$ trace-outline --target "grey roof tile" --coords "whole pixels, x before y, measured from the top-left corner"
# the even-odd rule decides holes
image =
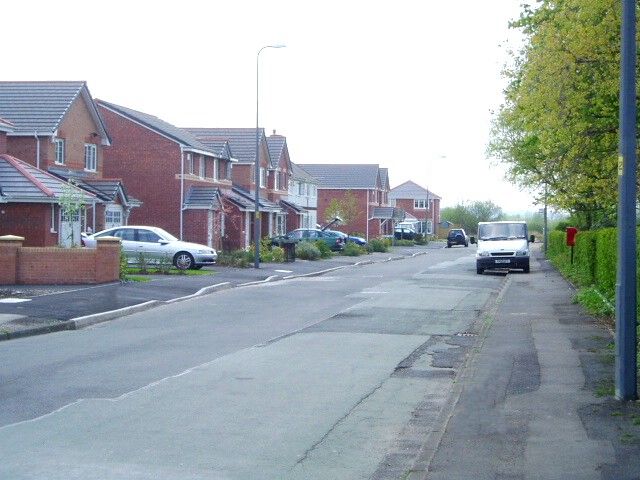
[[[277,168],[281,159],[285,152],[287,147],[286,141],[286,137],[279,135],[273,135],[267,137],[267,142],[271,164],[271,168]]]
[[[412,181],[408,181],[390,190],[389,195],[389,199],[407,199],[426,198],[428,193],[429,199],[434,199],[441,200],[441,197],[419,185]]]
[[[254,163],[256,154],[256,128],[184,128],[198,139],[212,138],[228,140],[233,157],[244,163]],[[259,128],[259,142],[265,141],[265,133],[263,128]],[[268,163],[271,164],[271,159]]]
[[[303,169],[318,180],[320,189],[374,189],[378,188],[379,170],[378,164],[299,164]]]
[[[216,152],[201,142],[192,134],[188,131],[175,126],[155,116],[142,112],[101,100],[97,100],[97,104],[103,107],[116,112],[149,128],[187,147],[203,151],[216,157]]]
[[[184,207],[188,209],[212,209],[216,210],[220,209],[220,190],[216,187],[200,185],[192,185],[189,189],[185,198]]]
[[[253,209],[255,206],[255,200],[252,192],[250,192],[239,187],[234,186],[230,192],[225,192],[223,195],[244,209]],[[259,199],[259,205],[261,209],[272,211],[281,211],[280,206],[261,197]]]
[[[44,136],[49,136],[54,134],[70,107],[78,96],[82,96],[87,103],[90,113],[93,117],[105,145],[110,143],[103,121],[99,113],[84,81],[69,81],[19,82],[1,81],[0,86],[0,116],[12,123],[15,129],[9,135],[17,136],[32,135],[36,132]]]
[[[58,203],[70,186],[64,181],[51,174],[9,155],[3,154],[0,158],[0,188],[2,192],[2,201],[17,202]],[[71,186],[71,190],[77,193],[82,203],[89,203],[100,202],[97,197],[80,188]]]
[[[304,169],[297,164],[291,162],[292,172],[292,179],[301,181],[300,180],[304,181],[308,183],[318,184],[319,183],[318,179],[313,176]]]
[[[373,207],[372,218],[381,219],[392,219],[398,221],[402,221],[405,217],[405,213],[403,209],[395,207]]]

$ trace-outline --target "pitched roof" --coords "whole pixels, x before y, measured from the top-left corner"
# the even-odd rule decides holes
[[[290,201],[281,199],[280,201],[280,205],[286,208],[288,208],[296,212],[297,213],[302,213],[307,211],[304,207]]]
[[[395,207],[373,207],[372,218],[381,219],[392,219],[397,221],[401,221],[405,219],[405,212],[403,209]]]
[[[285,153],[287,146],[286,141],[286,137],[279,135],[273,135],[267,137],[267,142],[269,153],[271,165],[274,169],[278,167],[280,160]]]
[[[411,181],[408,181],[390,190],[389,195],[389,199],[413,199],[420,198],[418,199],[426,198],[428,194],[429,199],[436,199],[441,200],[441,197],[430,191]]]
[[[15,126],[11,136],[21,136],[38,134],[44,136],[54,135],[74,101],[81,96],[84,100],[102,139],[102,145],[110,145],[110,141],[103,121],[84,81],[64,81],[22,82],[0,81],[0,116],[9,121]]]
[[[253,210],[255,207],[255,199],[252,193],[239,187],[233,187],[231,191],[225,191],[224,196],[231,201],[244,210]],[[261,197],[259,200],[259,205],[261,210],[276,212],[280,212],[281,210],[280,206]]]
[[[203,136],[196,139],[211,150],[215,152],[217,157],[221,159],[232,161],[238,161],[233,156],[228,139],[212,136]]]
[[[216,187],[201,185],[191,185],[185,198],[184,204],[184,208],[189,209],[212,209],[217,210],[221,207],[220,200],[220,190]]]
[[[78,195],[79,201],[83,203],[93,203],[99,200],[93,195],[60,179],[55,176],[7,154],[1,154],[0,159],[0,202],[59,203],[60,199],[69,191],[73,192]]]
[[[9,132],[13,131],[15,127],[14,126],[11,122],[0,117],[0,132]]]
[[[382,188],[386,190],[390,189],[389,178],[388,172],[388,168],[381,168],[379,169],[381,184]]]
[[[308,183],[319,184],[318,179],[311,175],[304,169],[297,164],[291,162],[292,172],[292,178],[295,180],[302,180]]]
[[[160,134],[188,148],[193,149],[216,157],[216,151],[210,148],[198,140],[188,131],[175,126],[155,116],[125,107],[101,100],[97,100],[98,105],[115,112]]]
[[[378,188],[379,170],[378,164],[300,164],[301,167],[318,180],[320,189],[374,189]]]
[[[254,163],[256,155],[256,128],[184,128],[201,141],[202,138],[212,137],[227,140],[234,158],[243,163]],[[258,141],[263,142],[265,138],[264,128],[260,128]],[[270,158],[268,163],[271,164]]]
[[[118,179],[99,179],[93,178],[84,172],[57,167],[49,167],[48,172],[65,181],[73,180],[77,186],[96,196],[104,201],[110,202],[115,201],[120,195],[123,205],[130,205],[131,201],[126,192],[122,180]]]

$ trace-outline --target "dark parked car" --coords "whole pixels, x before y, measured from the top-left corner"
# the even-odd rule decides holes
[[[341,232],[339,232],[328,230],[323,231],[319,229],[312,229],[300,228],[287,233],[286,235],[272,238],[272,244],[278,245],[279,241],[285,241],[289,240],[298,241],[311,241],[322,240],[328,245],[331,250],[336,251],[344,250],[346,235]]]
[[[452,245],[462,245],[468,248],[469,242],[469,237],[463,229],[451,229],[448,234],[447,239],[447,248],[451,248]]]

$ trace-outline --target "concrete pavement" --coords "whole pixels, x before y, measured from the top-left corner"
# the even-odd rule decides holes
[[[65,330],[73,330],[117,318],[166,303],[184,300],[196,296],[211,293],[217,290],[245,285],[256,282],[266,282],[307,275],[319,275],[336,269],[374,262],[390,261],[424,254],[430,249],[443,247],[442,242],[434,242],[427,246],[393,247],[386,253],[375,252],[365,256],[351,257],[338,255],[328,259],[316,261],[297,260],[289,263],[262,263],[260,269],[215,266],[206,268],[212,275],[180,276],[153,275],[149,282],[120,282],[92,286],[72,285],[68,286],[62,285],[32,286],[14,285],[0,287],[0,340],[4,340]]]
[[[487,313],[475,351],[468,358],[468,367],[460,374],[458,391],[452,395],[449,412],[445,412],[441,426],[426,443],[421,455],[407,479],[523,479],[639,479],[640,474],[640,409],[637,402],[622,403],[613,399],[614,365],[611,333],[606,324],[588,315],[573,300],[576,291],[549,265],[537,248],[530,275],[510,273],[494,310]]]

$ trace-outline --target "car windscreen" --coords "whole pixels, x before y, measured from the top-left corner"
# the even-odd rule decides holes
[[[488,224],[479,224],[478,237],[481,240],[497,240],[520,239],[526,239],[526,225],[521,223],[488,223]]]

